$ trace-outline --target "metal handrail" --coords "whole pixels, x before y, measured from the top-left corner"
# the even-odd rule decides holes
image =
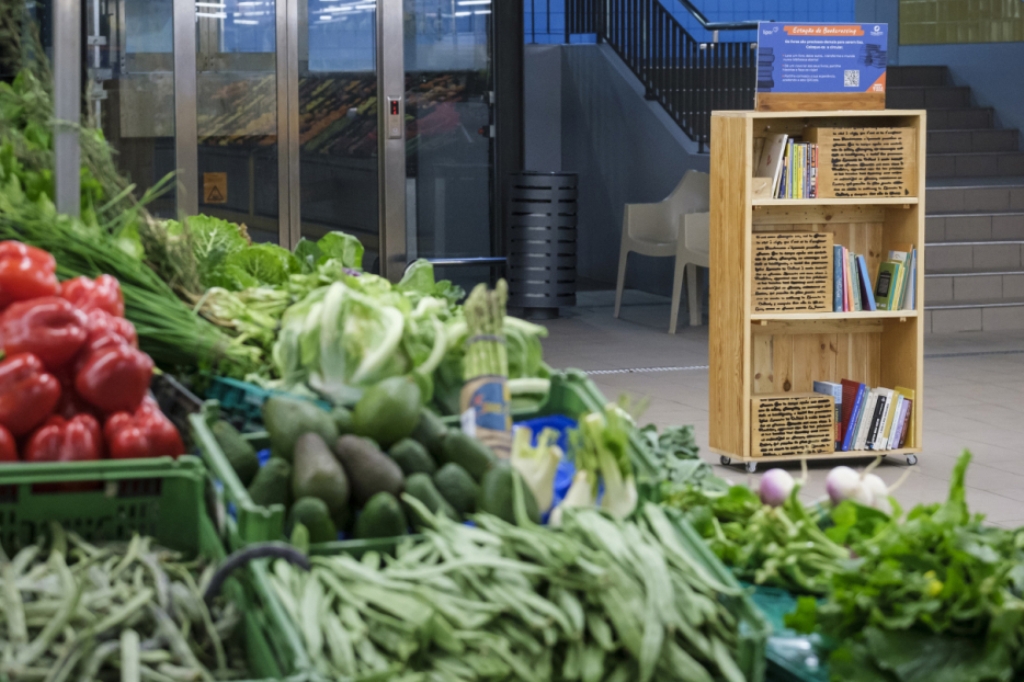
[[[721,109],[753,109],[756,66],[756,46],[747,42],[700,42],[690,35],[676,17],[658,0],[566,0],[565,42],[569,43],[572,34],[596,34],[598,40],[612,48],[644,86],[646,98],[658,102],[687,135],[698,143],[699,151],[706,151],[709,142],[711,111]]]
[[[738,22],[711,22],[707,18],[690,0],[677,0],[694,18],[705,29],[710,31],[735,30],[756,30],[759,22],[755,20],[751,20]]]

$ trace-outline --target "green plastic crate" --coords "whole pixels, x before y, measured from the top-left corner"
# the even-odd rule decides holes
[[[282,505],[261,506],[255,504],[231,467],[213,435],[208,422],[209,415],[193,414],[190,418],[194,440],[215,478],[223,485],[224,495],[235,507],[237,523],[237,539],[242,545],[284,539],[285,510]],[[522,419],[558,414],[564,415],[575,419],[586,413],[602,409],[606,402],[600,392],[581,371],[571,370],[552,376],[551,389],[545,401],[537,411],[516,416]],[[657,471],[653,455],[638,433],[630,437],[630,454],[638,472],[638,479]],[[360,553],[369,548],[377,548],[371,544],[378,541],[346,541],[325,544],[325,548],[344,550]],[[269,446],[265,431],[245,435],[258,450]]]
[[[184,456],[176,460],[168,457],[136,460],[108,460],[92,462],[0,465],[0,541],[9,553],[35,541],[52,520],[94,542],[128,540],[137,532],[155,537],[160,544],[188,555],[200,554],[217,562],[225,557],[224,546],[204,505],[206,470],[199,458]],[[250,672],[262,678],[304,681],[311,666],[296,631],[258,570],[238,570],[224,586],[225,594],[237,604],[244,615],[244,634]],[[81,492],[52,491],[52,484],[69,482],[96,483],[95,489]]]
[[[752,599],[772,625],[773,633],[767,643],[768,681],[773,682],[828,682],[829,676],[827,663],[828,649],[818,635],[802,635],[786,627],[784,623],[785,616],[796,609],[796,597],[788,591],[778,588],[758,586],[754,588]]]
[[[320,405],[326,409],[330,409],[330,405],[323,401],[318,401],[293,394],[288,392],[266,389],[251,383],[223,377],[214,377],[205,393],[207,399],[218,401],[224,413],[237,428],[244,431],[254,431],[262,429],[262,405],[269,398],[274,396],[307,399]]]

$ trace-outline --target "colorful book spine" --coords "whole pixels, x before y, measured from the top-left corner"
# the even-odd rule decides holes
[[[834,248],[833,289],[833,308],[834,312],[844,312],[845,308],[843,300],[843,279],[842,257],[843,247],[837,244]]]
[[[873,289],[870,282],[866,261],[863,255],[858,255],[856,258],[859,284],[862,296],[862,301],[868,305],[864,306],[866,310],[873,311],[877,310]]]
[[[876,410],[878,406],[879,392],[875,389],[869,389],[865,404],[857,424],[856,437],[852,448],[856,451],[865,450],[868,439],[869,432],[876,417]]]
[[[863,305],[860,292],[860,286],[856,284],[858,279],[855,255],[851,253],[849,255],[849,268],[848,272],[849,276],[847,283],[851,290],[853,302],[853,311],[863,311]]]
[[[849,420],[845,425],[845,431],[842,449],[844,451],[850,451],[854,444],[856,436],[857,426],[864,409],[864,403],[868,390],[866,384],[860,384],[855,397]]]
[[[814,381],[813,386],[813,392],[832,396],[834,400],[834,412],[835,434],[836,448],[840,448],[843,436],[842,417],[843,386],[838,383],[823,381]]]

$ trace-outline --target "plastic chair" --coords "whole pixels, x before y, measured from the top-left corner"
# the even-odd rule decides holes
[[[679,305],[684,269],[687,273],[687,284],[691,326],[700,326],[702,322],[697,267],[709,267],[709,219],[710,187],[708,174],[692,170],[686,172],[679,184],[667,198],[658,203],[629,204],[625,206],[618,272],[614,316],[619,317],[629,251],[656,257],[675,257],[675,261],[669,334],[676,334]]]

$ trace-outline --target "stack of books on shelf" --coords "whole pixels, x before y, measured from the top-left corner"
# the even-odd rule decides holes
[[[755,177],[771,178],[771,189],[770,196],[780,199],[795,199],[818,198],[818,145],[814,143],[805,143],[796,141],[784,133],[770,135],[763,139],[758,138],[754,153],[755,165]]]
[[[836,407],[836,451],[853,451],[870,450],[874,451],[893,450],[905,447],[912,430],[912,412],[915,395],[914,390],[898,386],[893,389],[870,387],[864,384],[844,379],[839,383],[820,381],[813,382],[814,392],[833,396]]]
[[[888,260],[880,264],[875,290],[875,298],[879,309],[890,310],[913,310],[915,306],[916,290],[916,249],[908,244],[888,252]]]
[[[916,303],[916,249],[909,244],[888,252],[888,260],[880,264],[877,278],[873,288],[864,255],[851,253],[845,246],[835,245],[834,250],[833,291],[833,312],[892,310],[914,310]]]

